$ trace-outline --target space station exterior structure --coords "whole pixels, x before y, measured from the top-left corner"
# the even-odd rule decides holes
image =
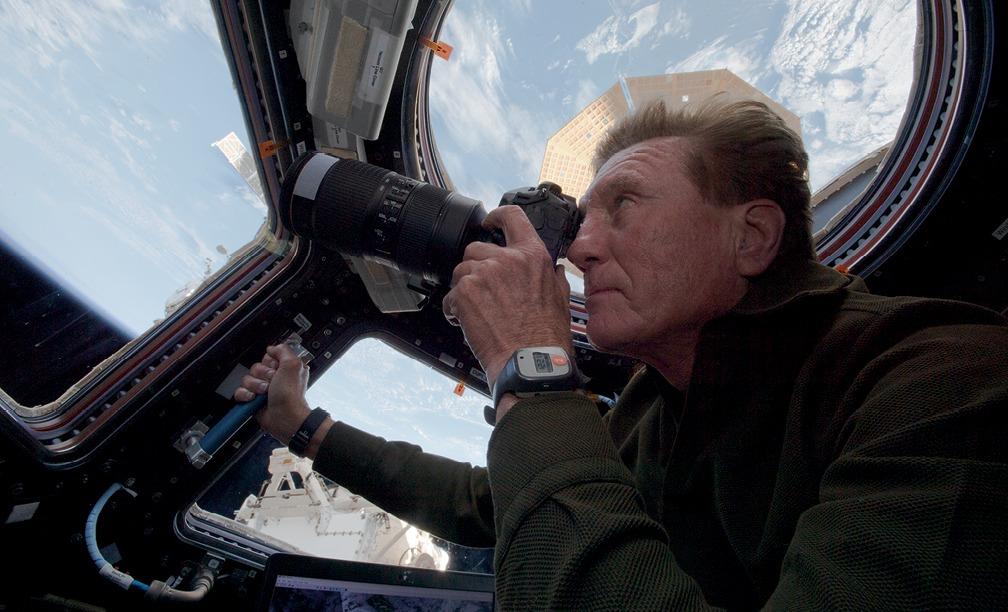
[[[450,560],[449,553],[435,543],[431,535],[384,511],[365,499],[327,480],[312,470],[312,461],[295,455],[285,448],[273,449],[269,460],[268,471],[270,475],[258,495],[249,495],[236,513],[234,521],[259,539],[278,543],[278,549],[316,556],[356,561],[445,570]]]
[[[223,138],[212,143],[211,146],[219,150],[225,157],[230,165],[240,174],[256,197],[265,204],[265,196],[255,161],[233,130]]]

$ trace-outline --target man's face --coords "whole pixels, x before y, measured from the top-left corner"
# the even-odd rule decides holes
[[[746,291],[746,281],[735,269],[732,208],[707,203],[685,173],[683,161],[688,141],[672,137],[649,140],[630,147],[611,157],[599,171],[580,204],[586,207],[586,217],[578,235],[568,251],[568,258],[584,272],[589,338],[600,349],[646,359],[652,355],[663,360],[662,352],[696,337],[702,325],[733,307]]]

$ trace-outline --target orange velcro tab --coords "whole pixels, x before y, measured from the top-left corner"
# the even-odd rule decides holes
[[[448,60],[453,50],[452,46],[442,42],[433,41],[425,37],[420,37],[420,43],[431,49],[437,55],[443,59]]]
[[[286,142],[277,142],[272,140],[269,140],[258,143],[260,158],[265,159],[276,154],[277,150],[288,143]]]
[[[459,396],[461,397],[463,394],[465,390],[465,386],[464,382],[460,381],[461,382],[458,382],[454,389],[454,393]]]

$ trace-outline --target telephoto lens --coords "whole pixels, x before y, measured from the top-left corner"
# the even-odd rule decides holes
[[[446,287],[450,285],[453,269],[462,258],[466,244],[478,239],[502,242],[480,227],[487,213],[481,202],[441,188],[406,177],[389,170],[354,160],[338,158],[317,152],[307,152],[295,161],[284,178],[281,190],[279,213],[282,223],[296,235],[321,243],[345,255],[362,257],[420,277],[423,283],[432,287]]]

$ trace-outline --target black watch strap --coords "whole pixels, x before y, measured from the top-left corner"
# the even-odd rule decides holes
[[[320,407],[316,407],[309,414],[295,433],[289,442],[288,449],[296,455],[303,457],[313,436],[318,429],[325,421],[329,414]]]

